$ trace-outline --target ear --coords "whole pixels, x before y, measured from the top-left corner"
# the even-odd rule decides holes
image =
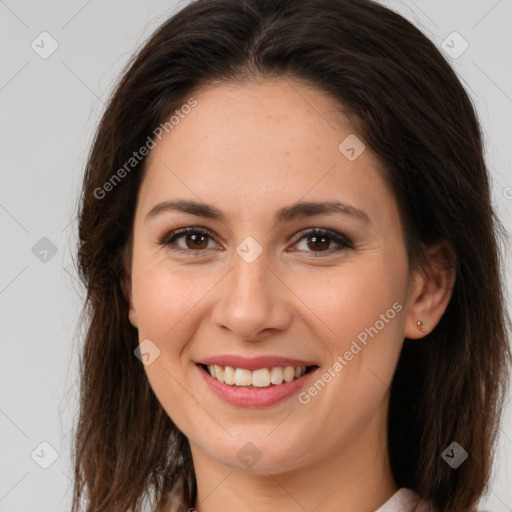
[[[133,327],[138,328],[138,324],[136,312],[133,301],[131,275],[127,272],[124,277],[121,284],[125,298],[129,304],[129,315],[128,313],[129,320]]]
[[[456,277],[456,254],[452,247],[446,242],[441,242],[427,248],[428,269],[419,270],[414,273],[410,289],[404,334],[407,339],[418,339],[424,337],[432,331],[441,319],[451,299]],[[418,327],[418,321],[423,322]]]

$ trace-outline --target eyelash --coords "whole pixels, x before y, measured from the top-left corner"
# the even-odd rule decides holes
[[[297,233],[295,244],[299,242],[303,239],[309,236],[324,236],[337,243],[340,247],[334,250],[330,249],[326,251],[305,251],[314,253],[316,258],[324,254],[329,255],[340,251],[344,249],[354,249],[352,241],[345,236],[330,230],[322,228],[310,228]],[[194,255],[202,255],[207,249],[191,250],[193,249],[184,249],[176,246],[172,247],[174,242],[188,234],[194,233],[213,238],[207,230],[197,227],[189,227],[175,230],[167,234],[158,244],[164,246],[175,252],[179,252],[186,254],[197,253]]]

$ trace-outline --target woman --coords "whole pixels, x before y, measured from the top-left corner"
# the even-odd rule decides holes
[[[138,510],[148,500],[157,511],[275,510],[374,511],[417,510],[472,511],[487,488],[510,360],[498,247],[501,226],[493,212],[478,120],[466,91],[436,48],[413,24],[371,0],[199,0],[185,7],[157,30],[127,68],[104,113],[87,165],[80,208],[78,266],[87,289],[88,329],[83,352],[81,410],[75,441],[75,512],[86,493],[88,510]]]

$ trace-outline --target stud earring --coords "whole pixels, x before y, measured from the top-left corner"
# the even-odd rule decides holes
[[[423,322],[418,320],[417,323],[418,329],[423,332],[426,332],[426,329],[422,326],[424,325]]]

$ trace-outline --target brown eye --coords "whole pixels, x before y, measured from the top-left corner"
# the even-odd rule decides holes
[[[200,234],[194,233],[189,233],[185,235],[184,234],[185,238],[187,247],[191,249],[205,249],[208,244],[207,235]]]
[[[175,251],[189,253],[194,253],[192,252],[200,253],[208,248],[208,244],[210,240],[213,240],[210,234],[201,228],[183,228],[169,233],[159,244],[166,246]],[[184,246],[177,242],[182,239],[184,240]]]
[[[336,232],[329,230],[317,228],[311,230],[302,232],[298,234],[298,240],[295,245],[300,245],[304,239],[305,243],[304,244],[305,248],[303,249],[299,247],[299,250],[321,256],[325,253],[329,255],[335,252],[338,252],[344,249],[354,249],[352,242],[346,237]],[[337,247],[331,248],[332,244],[339,246]]]
[[[330,238],[322,235],[321,236],[314,235],[312,236],[306,237],[312,241],[308,242],[308,247],[315,251],[324,249],[328,249],[330,244]]]
[[[302,252],[311,253],[315,256],[329,255],[344,249],[354,249],[352,242],[346,237],[334,231],[324,229],[316,228],[299,233],[298,240],[295,245],[306,241],[304,249],[298,249]],[[205,229],[192,227],[179,229],[170,233],[159,243],[167,247],[173,251],[200,255],[206,250],[214,247],[208,247],[209,241],[213,241],[213,238]],[[184,239],[184,246],[177,242]],[[339,247],[331,248],[332,244]]]

